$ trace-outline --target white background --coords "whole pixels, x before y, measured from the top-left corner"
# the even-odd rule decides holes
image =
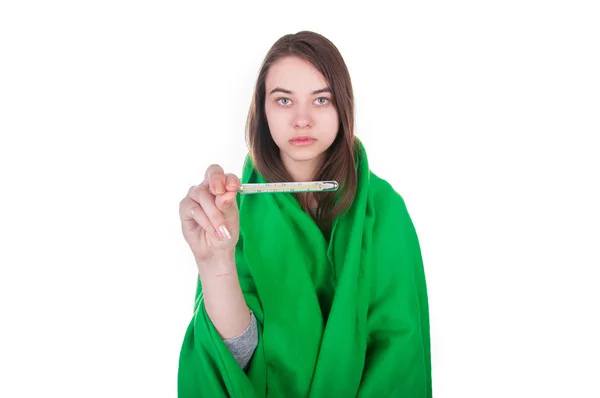
[[[208,164],[218,163],[239,174],[246,151],[243,129],[256,75],[269,46],[281,35],[307,29],[324,34],[338,46],[350,69],[356,96],[357,135],[365,142],[373,171],[389,181],[405,199],[421,240],[429,287],[434,397],[600,397],[598,281],[599,253],[600,16],[592,1],[412,2],[393,6],[372,1],[353,6],[346,2],[262,2],[258,4],[207,6],[194,1],[41,2],[7,1],[0,6],[0,266],[0,397],[175,397],[179,349],[192,312],[196,278],[195,265],[179,230],[178,203],[191,184],[199,183]]]

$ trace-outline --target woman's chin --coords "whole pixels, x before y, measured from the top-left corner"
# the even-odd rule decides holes
[[[308,163],[320,161],[325,152],[315,148],[284,148],[286,149],[281,151],[284,156],[290,160],[294,162],[303,163]]]

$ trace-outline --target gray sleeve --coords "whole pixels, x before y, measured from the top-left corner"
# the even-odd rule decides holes
[[[224,342],[242,369],[246,369],[253,355],[258,343],[257,322],[253,313],[251,311],[251,320],[249,325],[244,332],[237,336],[229,339],[224,340]]]

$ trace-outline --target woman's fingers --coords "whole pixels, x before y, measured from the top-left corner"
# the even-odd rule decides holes
[[[179,206],[179,213],[180,219],[186,229],[190,230],[194,228],[197,224],[197,223],[194,219],[193,215],[190,211],[193,205],[191,200],[189,194],[196,186],[191,186],[186,197],[180,201]]]
[[[237,190],[233,192],[227,192],[222,195],[216,197],[215,202],[216,207],[224,214],[225,218],[229,218],[233,212],[237,210],[236,200]]]
[[[207,168],[204,180],[201,184],[191,187],[186,198],[180,204],[180,216],[184,229],[191,231],[199,226],[208,233],[213,235],[220,239],[231,238],[232,230],[228,220],[237,225],[237,213],[236,196],[240,187],[240,181],[233,173],[225,174],[221,166],[214,164]]]
[[[218,209],[224,213],[226,218],[229,218],[234,215],[237,210],[236,201],[236,196],[239,190],[240,186],[240,182],[237,176],[233,174],[229,173],[225,175],[226,181],[225,186],[226,192],[223,194],[216,197],[215,203]]]
[[[217,232],[214,228],[211,222],[199,204],[198,204],[192,200],[191,202],[193,203],[190,209],[192,216],[198,225],[203,229],[214,236],[220,238],[219,234]]]
[[[190,197],[190,193],[198,186],[194,186],[190,188],[187,196],[180,202],[179,211],[183,229],[187,231],[191,231],[199,227],[218,237],[214,228],[200,205]]]
[[[205,176],[205,180],[208,184],[209,191],[215,195],[220,195],[226,192],[225,186],[226,182],[226,177],[224,171],[221,166],[214,164],[209,166],[206,172]]]
[[[198,203],[201,209],[208,219],[213,229],[206,228],[207,231],[217,231],[221,238],[227,237],[228,239],[231,235],[230,229],[226,222],[224,214],[216,207],[214,196],[210,193],[205,185],[201,184],[192,189],[189,195],[192,200]]]
[[[226,179],[225,187],[227,192],[237,192],[239,189],[241,185],[239,180],[237,176],[231,173],[229,173],[225,175]]]

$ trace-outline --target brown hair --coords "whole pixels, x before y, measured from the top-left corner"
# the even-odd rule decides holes
[[[346,65],[337,47],[329,40],[320,34],[308,31],[301,31],[297,33],[285,35],[276,41],[265,56],[259,72],[246,124],[246,139],[253,163],[257,171],[269,182],[290,181],[291,177],[282,163],[278,148],[271,136],[265,113],[266,77],[271,65],[286,56],[297,56],[309,62],[323,75],[332,91],[333,102],[339,115],[339,128],[336,138],[327,151],[324,163],[314,176],[315,180],[336,180],[340,185],[340,192],[328,192],[318,193],[315,197],[318,202],[317,220],[319,224],[328,225],[340,214],[349,208],[353,202],[357,186],[357,173],[355,159],[357,143],[354,137],[354,97],[350,76]],[[295,194],[303,210],[308,210],[308,204],[304,196]]]

